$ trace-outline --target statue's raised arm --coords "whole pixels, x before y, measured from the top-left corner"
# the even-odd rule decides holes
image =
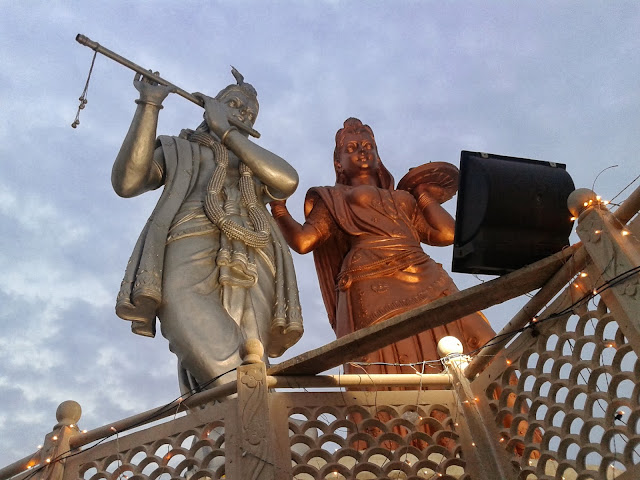
[[[156,84],[144,78],[138,72],[134,79],[134,86],[140,93],[140,98],[136,100],[137,106],[131,125],[116,159],[112,171],[112,185],[117,194],[123,197],[131,197],[159,187],[162,183],[162,166],[158,164],[161,158],[157,158],[154,165],[154,154],[159,111],[162,107],[162,101],[172,92],[172,87]]]
[[[214,98],[194,93],[205,105],[205,119],[195,130],[185,129],[177,136],[156,136],[159,109],[172,88],[153,84],[137,75],[134,84],[141,94],[133,120],[113,167],[111,184],[120,196],[131,197],[164,185],[163,192],[137,243],[128,265],[116,305],[117,315],[131,321],[134,333],[150,336],[155,335],[155,317],[160,320],[161,330],[180,362],[183,389],[202,388],[234,376],[231,371],[241,363],[243,346],[247,340],[260,340],[268,356],[279,356],[299,339],[303,331],[295,275],[290,254],[275,222],[265,207],[265,202],[277,198],[286,198],[294,192],[298,183],[298,174],[284,159],[250,141],[244,130],[230,124],[228,118],[252,128],[259,111],[256,90],[234,69],[237,82],[225,88]]]

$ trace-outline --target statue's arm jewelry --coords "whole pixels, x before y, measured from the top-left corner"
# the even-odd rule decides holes
[[[420,194],[417,200],[418,205],[421,210],[423,210],[430,205],[435,202],[435,199],[434,199],[426,193],[421,193],[423,194]]]
[[[136,99],[135,102],[136,104],[141,105],[150,105],[155,107],[159,110],[165,108],[160,104],[148,101],[144,101],[139,99]]]
[[[283,196],[279,197],[275,195],[270,191],[268,186],[264,184],[263,185],[263,190],[266,195],[273,200],[282,201],[286,200],[289,196]]]
[[[238,128],[234,126],[231,126],[222,134],[221,139],[221,144],[225,146],[226,146],[226,143],[225,142],[227,137],[230,133],[232,131],[238,131]]]

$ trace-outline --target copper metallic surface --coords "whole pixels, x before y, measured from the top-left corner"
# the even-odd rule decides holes
[[[438,199],[446,197],[445,190],[451,186],[434,183],[417,183],[411,192],[393,189],[393,178],[380,159],[372,130],[354,118],[345,121],[345,127],[337,132],[334,162],[336,185],[329,187],[316,187],[309,190],[305,202],[306,222],[302,225],[293,219],[282,202],[272,202],[272,212],[290,246],[300,253],[313,252],[323,298],[331,324],[338,338],[458,291],[448,274],[422,250],[421,243],[432,245],[450,245],[453,240],[454,220],[440,205]],[[478,313],[415,335],[387,346],[360,359],[364,363],[405,364],[439,359],[435,346],[440,338],[450,335],[460,338],[466,352],[476,349],[495,335],[484,316]],[[360,366],[346,365],[345,372],[354,373],[415,373],[414,367],[379,365]]]
[[[420,185],[427,184],[432,184],[441,187],[443,196],[434,200],[442,204],[452,198],[456,193],[458,189],[459,171],[455,165],[445,162],[430,162],[410,169],[408,173],[403,176],[398,183],[397,188],[401,190],[406,190],[412,193],[414,189]]]

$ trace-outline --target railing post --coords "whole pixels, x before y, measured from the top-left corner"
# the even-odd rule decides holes
[[[603,206],[593,191],[586,189],[578,189],[571,194],[568,200],[569,209],[579,222],[576,230],[600,275],[590,280],[594,295],[598,294],[610,310],[625,335],[638,352],[640,347],[640,241],[626,229],[624,224]]]
[[[464,371],[469,362],[469,357],[463,355],[463,346],[457,338],[449,336],[441,339],[438,344],[438,354],[443,358],[448,371],[453,377],[453,385],[457,394],[458,408],[462,415],[460,422],[465,422],[466,428],[460,429],[460,436],[463,443],[463,449],[467,472],[474,472],[473,476],[474,480],[516,480],[516,472],[511,464],[507,453],[501,446],[498,440],[499,436],[492,413],[487,402],[475,397]]]
[[[77,402],[69,400],[60,404],[57,409],[56,414],[57,423],[51,432],[46,435],[43,446],[39,453],[40,464],[44,467],[40,474],[36,477],[40,480],[61,480],[63,477],[66,458],[70,451],[70,439],[79,433],[77,423],[81,416],[81,407]]]
[[[275,471],[276,467],[274,459],[272,431],[270,424],[268,390],[265,365],[262,360],[264,350],[262,344],[257,340],[248,340],[245,344],[246,353],[243,364],[237,370],[237,407],[236,428],[234,445],[232,474],[229,478],[248,480],[274,480],[278,477]]]

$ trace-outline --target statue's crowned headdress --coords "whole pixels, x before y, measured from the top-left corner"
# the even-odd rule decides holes
[[[224,95],[230,92],[237,91],[242,93],[252,99],[258,107],[257,93],[256,89],[249,83],[244,81],[244,77],[236,68],[232,66],[231,72],[238,83],[229,85],[222,90],[217,94],[215,98],[218,99],[222,98]]]

